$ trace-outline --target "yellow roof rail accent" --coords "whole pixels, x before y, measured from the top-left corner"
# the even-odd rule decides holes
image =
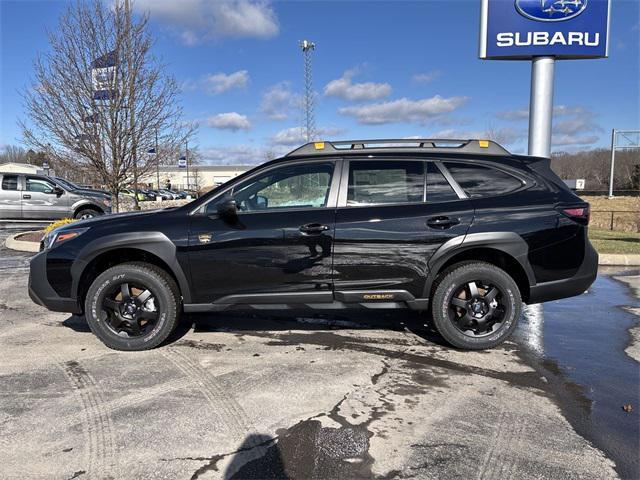
[[[314,145],[315,149],[318,150],[323,150],[325,147],[325,142],[315,142]]]
[[[488,148],[489,146],[489,141],[487,140],[479,140],[478,142],[480,147],[483,148]]]

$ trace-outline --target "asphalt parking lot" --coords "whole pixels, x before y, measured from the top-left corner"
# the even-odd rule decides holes
[[[592,290],[580,297],[527,308],[513,342],[487,352],[460,352],[446,346],[423,326],[419,316],[406,312],[343,315],[270,312],[189,316],[171,344],[149,352],[125,353],[108,350],[89,331],[82,317],[50,312],[32,303],[26,293],[29,255],[4,249],[4,237],[16,228],[1,225],[0,236],[0,478],[173,478],[438,478],[639,478],[639,367],[638,328],[640,317],[640,271],[629,269],[603,269]]]

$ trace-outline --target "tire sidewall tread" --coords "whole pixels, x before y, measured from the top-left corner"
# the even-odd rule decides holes
[[[454,265],[441,274],[434,288],[433,300],[431,304],[432,317],[435,328],[448,343],[457,348],[472,350],[479,350],[492,348],[504,342],[510,337],[517,325],[520,316],[522,301],[520,292],[516,283],[510,275],[495,265],[485,262],[475,262],[471,261]],[[465,335],[454,326],[449,318],[449,304],[448,300],[455,290],[468,281],[481,278],[494,281],[500,284],[503,295],[509,296],[508,314],[504,325],[497,331],[487,336],[475,338]]]
[[[175,329],[178,323],[180,311],[180,301],[179,290],[172,277],[159,267],[142,262],[128,262],[108,268],[96,278],[88,290],[85,301],[85,316],[91,330],[107,347],[117,350],[132,351],[152,349],[163,343]],[[105,289],[114,283],[125,279],[148,283],[150,287],[154,289],[160,304],[164,307],[157,324],[149,334],[142,337],[134,338],[119,337],[109,329],[99,317],[99,302]]]

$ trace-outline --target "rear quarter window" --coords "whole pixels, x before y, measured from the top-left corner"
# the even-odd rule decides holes
[[[512,192],[521,188],[525,184],[522,180],[510,174],[496,168],[473,164],[445,162],[444,164],[456,181],[469,197],[473,198],[500,195]]]

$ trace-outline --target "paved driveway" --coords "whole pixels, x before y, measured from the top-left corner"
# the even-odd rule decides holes
[[[515,341],[488,352],[459,352],[440,344],[440,339],[420,327],[420,318],[410,313],[361,313],[348,316],[265,313],[261,315],[221,314],[190,317],[171,345],[148,352],[125,353],[108,350],[89,332],[83,318],[48,311],[32,303],[26,294],[28,255],[0,250],[0,478],[203,478],[601,478],[638,476],[638,363],[624,353],[636,315],[626,308],[639,302],[628,285],[615,279],[620,275],[634,283],[634,271],[605,271],[589,294],[578,299],[527,308]],[[603,334],[586,319],[594,311],[609,325]],[[604,357],[608,373],[602,379],[592,374]],[[625,413],[621,407],[628,402],[634,405],[633,413]]]

